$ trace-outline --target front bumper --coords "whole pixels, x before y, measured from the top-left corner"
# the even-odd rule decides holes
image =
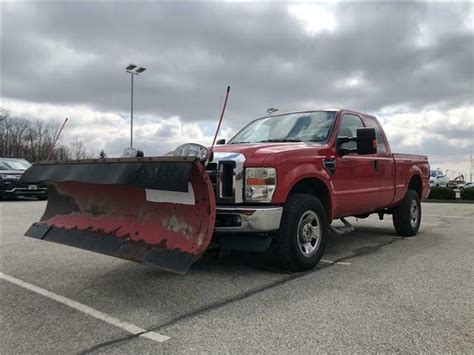
[[[275,231],[279,229],[283,208],[276,206],[233,206],[231,207],[217,206],[216,227],[216,232],[244,233],[261,232],[259,233]]]
[[[45,188],[37,188],[33,190],[26,188],[20,187],[16,187],[18,188],[6,189],[0,190],[0,194],[4,196],[46,196],[47,194],[47,189]]]

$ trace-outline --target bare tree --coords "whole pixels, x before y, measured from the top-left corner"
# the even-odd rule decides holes
[[[1,107],[0,108],[0,123],[2,122],[9,117],[9,112],[5,109]]]
[[[51,148],[55,137],[59,130],[59,124],[55,121],[31,120],[19,117],[12,117],[6,109],[0,107],[0,157],[12,157],[23,158],[32,161],[42,160],[46,159]],[[71,159],[71,149],[63,145],[58,145],[53,153],[53,159]],[[82,145],[83,154],[88,154],[83,144]]]
[[[92,154],[89,153],[85,147],[84,143],[83,141],[79,139],[75,139],[71,144],[71,154],[73,159],[88,159],[92,158]]]

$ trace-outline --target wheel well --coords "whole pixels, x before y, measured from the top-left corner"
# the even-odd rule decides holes
[[[289,196],[294,193],[305,193],[310,194],[316,197],[320,200],[324,207],[328,221],[329,223],[331,220],[331,200],[328,188],[321,180],[314,178],[306,178],[298,182],[293,186],[288,195]]]
[[[410,180],[408,187],[408,189],[415,190],[420,197],[421,199],[422,191],[422,183],[421,179],[418,175],[414,175]]]

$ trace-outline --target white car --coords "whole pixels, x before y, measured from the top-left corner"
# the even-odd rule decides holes
[[[431,170],[430,173],[430,186],[433,187],[448,187],[448,184],[449,180],[448,176],[443,173],[440,169],[436,169],[438,170]]]

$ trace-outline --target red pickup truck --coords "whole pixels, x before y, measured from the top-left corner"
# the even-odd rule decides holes
[[[286,113],[260,118],[251,122],[233,137],[226,145],[222,139],[214,150],[214,162],[207,165],[208,172],[219,167],[217,186],[217,210],[215,242],[223,249],[263,249],[271,247],[284,266],[292,270],[306,270],[315,266],[323,255],[330,228],[336,233],[350,230],[350,224],[343,219],[346,229],[330,227],[332,221],[349,216],[364,218],[376,212],[382,219],[384,214],[392,214],[396,234],[403,236],[414,236],[418,231],[421,220],[421,199],[426,198],[429,192],[429,164],[426,156],[392,153],[386,136],[380,124],[374,116],[347,110],[323,110]]]
[[[382,129],[375,117],[347,110],[325,110],[286,113],[260,118],[249,123],[226,144],[222,141],[212,149],[192,143],[180,146],[170,155],[162,157],[145,157],[132,148],[125,150],[128,157],[103,159],[37,162],[23,174],[20,182],[28,184],[45,182],[48,189],[48,204],[42,218],[31,226],[26,235],[38,239],[55,242],[136,261],[183,274],[210,247],[251,250],[273,250],[283,265],[292,270],[306,270],[315,266],[323,256],[329,231],[343,233],[354,229],[343,217],[352,216],[364,218],[375,212],[382,218],[386,214],[392,214],[396,233],[402,236],[414,236],[419,229],[421,218],[420,200],[429,193],[429,164],[426,156],[393,154]],[[342,219],[345,227],[330,226],[334,219]]]

